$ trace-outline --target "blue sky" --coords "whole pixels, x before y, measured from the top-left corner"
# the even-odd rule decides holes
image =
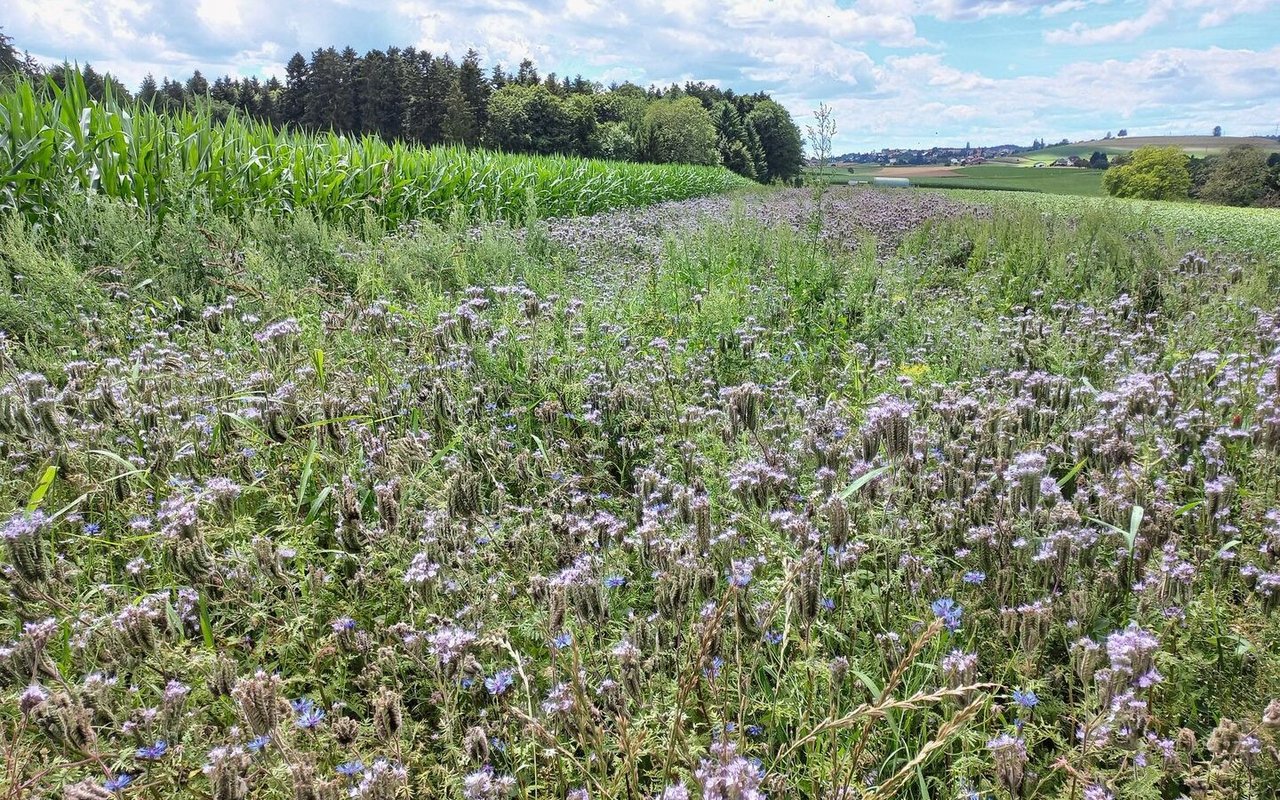
[[[460,56],[469,46],[509,67],[530,56],[542,72],[579,73],[593,80],[665,84],[701,79],[744,91],[767,90],[788,107],[802,126],[820,101],[833,106],[838,123],[837,152],[888,147],[1092,138],[1126,127],[1131,135],[1205,134],[1218,124],[1231,136],[1280,132],[1280,0],[665,0],[481,0],[475,2],[328,0],[193,0],[165,3],[148,0],[9,0],[2,25],[21,47],[46,60],[75,59],[112,72],[134,88],[146,73],[186,77],[198,66],[208,76],[283,74],[283,64],[293,52],[348,44],[359,50],[410,45]]]

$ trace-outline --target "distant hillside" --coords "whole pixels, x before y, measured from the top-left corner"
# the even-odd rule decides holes
[[[1020,154],[1024,158],[1035,161],[1051,161],[1057,158],[1074,156],[1089,157],[1095,150],[1111,155],[1129,152],[1144,146],[1179,147],[1189,154],[1201,157],[1218,153],[1238,145],[1252,145],[1268,151],[1280,152],[1280,142],[1262,137],[1162,136],[1152,136],[1103,139],[1050,147]]]

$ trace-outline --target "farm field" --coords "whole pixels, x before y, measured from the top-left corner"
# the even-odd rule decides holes
[[[439,798],[1081,797],[1270,796],[1279,790],[1280,476],[1280,214],[1018,192],[774,190],[708,196],[574,217],[451,212],[382,225],[374,197],[306,200],[288,214],[252,194],[213,210],[199,194],[158,214],[145,202],[84,194],[73,180],[41,195],[57,225],[25,209],[0,218],[0,476],[6,499],[0,608],[0,792],[12,797]],[[304,160],[348,141],[294,142]]]
[[[1248,145],[1270,152],[1280,151],[1280,142],[1262,137],[1164,136],[1132,136],[1121,138],[1103,139],[1049,147],[1030,153],[1021,154],[1030,162],[1050,162],[1058,158],[1073,156],[1088,158],[1094,151],[1100,151],[1110,156],[1133,151],[1143,146],[1176,147],[1193,156],[1201,158],[1211,155],[1218,155],[1235,146]]]
[[[428,148],[387,143],[378,138],[276,131],[270,125],[232,118],[222,125],[206,109],[169,115],[143,107],[126,108],[114,99],[92,100],[81,77],[73,73],[65,90],[48,97],[29,81],[0,92],[0,211],[13,210],[41,223],[61,214],[63,201],[81,190],[130,202],[158,218],[190,210],[193,195],[212,212],[243,221],[255,215],[282,216],[303,208],[323,221],[357,224],[370,215],[378,224],[395,225],[425,218],[439,220],[458,212],[470,219],[522,220],[531,216],[567,216],[711,194],[742,186],[748,181],[720,167],[605,162],[573,157],[510,155],[452,147]]]
[[[823,179],[832,184],[846,184],[851,180],[867,180],[874,177],[905,177],[911,181],[913,186],[930,188],[979,189],[1040,192],[1055,194],[1087,196],[1103,196],[1102,171],[1073,168],[1040,168],[1002,164],[984,164],[964,167],[932,166],[881,167],[872,165],[854,167],[852,173],[846,168],[828,167],[822,175]],[[818,174],[818,170],[810,170],[810,174]]]

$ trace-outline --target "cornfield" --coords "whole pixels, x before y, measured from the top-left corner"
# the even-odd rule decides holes
[[[20,82],[0,95],[0,211],[17,211],[37,223],[56,219],[61,202],[80,191],[129,201],[157,218],[193,200],[207,203],[211,210],[238,218],[255,212],[278,216],[304,208],[329,221],[356,222],[371,212],[391,227],[418,218],[444,219],[459,210],[470,218],[518,220],[531,216],[563,217],[718,193],[746,181],[721,167],[634,164],[555,156],[520,156],[450,147],[432,149],[388,143],[378,138],[274,130],[271,126],[234,117],[220,123],[207,109],[165,114],[107,96],[101,102],[90,97],[78,73],[71,72],[66,86]]]

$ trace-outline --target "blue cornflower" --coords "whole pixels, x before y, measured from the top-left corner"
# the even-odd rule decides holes
[[[822,606],[824,610],[829,611],[834,610],[835,606],[835,602],[833,598],[825,597],[820,600]]]
[[[300,728],[310,730],[318,726],[326,718],[326,712],[318,708],[311,708],[300,714],[295,721],[295,725]]]
[[[1013,697],[1017,704],[1024,708],[1029,709],[1033,708],[1040,702],[1034,691],[1029,690],[1025,692],[1018,690],[1014,690]]]
[[[760,725],[753,724],[746,726],[745,731],[750,738],[759,738],[764,735],[764,730]]]
[[[950,598],[943,597],[936,600],[930,605],[934,614],[943,621],[946,628],[952,632],[960,631],[963,609]]]
[[[782,642],[784,638],[783,633],[776,630],[770,630],[765,633],[763,637],[768,644],[776,646]]]
[[[271,740],[270,735],[262,735],[254,738],[248,742],[247,746],[250,751],[257,754],[268,746]]]
[[[122,773],[113,777],[107,779],[103,784],[103,788],[110,792],[116,793],[121,791],[128,787],[133,781],[135,776],[129,773]]]
[[[489,693],[494,696],[499,696],[505,693],[513,684],[513,674],[512,670],[502,670],[485,679],[485,686]]]
[[[563,649],[571,644],[573,640],[571,632],[565,631],[555,637],[552,642],[553,646],[558,650]]]
[[[612,575],[604,578],[604,584],[606,588],[611,589],[619,588],[625,585],[626,579],[620,575]]]
[[[290,701],[292,707],[295,713],[301,715],[309,712],[314,709],[314,701],[306,697]]]
[[[973,585],[980,585],[985,582],[986,578],[985,572],[977,571],[969,571],[963,577],[963,581],[968,584]]]
[[[157,760],[163,757],[167,753],[168,745],[165,740],[159,740],[151,745],[137,748],[136,753],[137,758],[147,760]]]
[[[363,771],[364,766],[360,760],[354,760],[339,764],[336,768],[337,773],[345,776],[351,778],[358,776]]]
[[[101,524],[94,522],[88,522],[83,527],[83,532],[87,535],[93,536],[98,534],[101,530]]]

